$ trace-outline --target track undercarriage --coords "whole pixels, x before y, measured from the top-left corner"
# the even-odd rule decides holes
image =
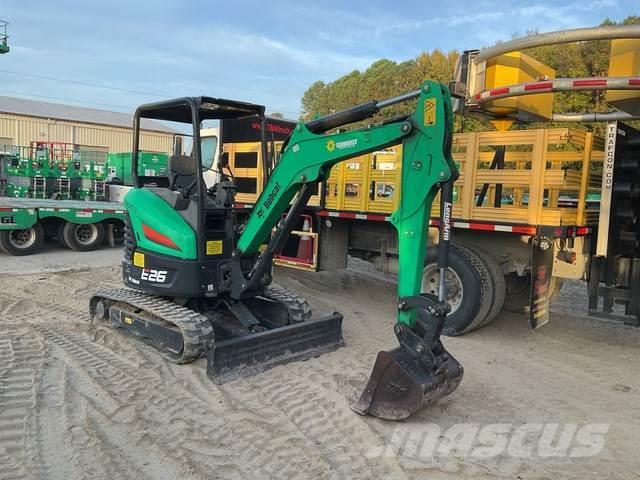
[[[204,300],[181,302],[125,288],[100,288],[90,300],[90,315],[93,320],[103,322],[136,338],[171,362],[179,364],[188,363],[204,356],[208,357],[207,375],[218,384],[269,369],[280,363],[310,358],[343,346],[341,330],[342,315],[336,313],[312,320],[310,306],[304,299],[283,286],[270,285],[260,295],[242,302]]]

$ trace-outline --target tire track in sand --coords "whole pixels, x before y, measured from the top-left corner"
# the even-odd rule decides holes
[[[47,466],[48,478],[60,480],[79,478],[107,478],[115,480],[165,478],[161,476],[150,477],[131,463],[118,450],[119,446],[112,443],[101,434],[102,420],[101,412],[106,409],[111,415],[122,408],[116,402],[103,401],[103,396],[83,384],[84,379],[66,364],[55,347],[50,353],[48,365],[43,376],[43,386],[39,395],[38,424],[40,433],[38,446],[41,457]],[[113,423],[106,422],[110,427]],[[180,478],[176,475],[172,478]]]
[[[14,329],[5,325],[0,331],[0,466],[0,479],[36,479],[44,477],[45,470],[35,450],[37,432],[35,420],[36,396],[41,374],[45,352],[45,345],[38,336],[34,336],[32,332],[26,332],[24,327]]]
[[[157,446],[159,457],[169,460],[180,469],[182,476],[193,478],[209,478],[212,472],[223,478],[309,478],[309,472],[316,478],[333,478],[335,472],[330,462],[322,460],[321,450],[313,441],[307,441],[290,423],[273,421],[264,412],[245,408],[240,402],[234,409],[222,409],[214,403],[206,402],[180,385],[177,377],[173,383],[163,380],[157,371],[137,368],[112,352],[94,343],[84,334],[59,331],[43,326],[40,330],[46,338],[63,352],[71,369],[87,377],[95,384],[94,389],[100,395],[132,406],[135,411],[133,423],[127,430],[136,430],[140,433],[120,440],[134,445],[141,451],[153,451],[153,445]],[[107,410],[98,416],[88,407],[87,415],[99,424],[103,440],[111,436],[116,429],[112,424],[115,420]],[[133,463],[140,459],[131,457]]]
[[[312,370],[297,366],[293,371],[288,367],[281,367],[246,380],[268,404],[276,406],[301,433],[306,438],[318,446],[324,458],[334,467],[339,478],[405,478],[405,473],[394,458],[368,458],[366,452],[383,448],[385,444],[384,439],[368,424],[372,419],[365,420],[351,410],[346,400],[342,395],[323,386],[329,386],[328,377],[320,373],[308,373]]]
[[[4,293],[0,293],[0,320],[6,319],[14,314],[23,317],[28,316],[41,316],[46,319],[51,317],[52,313],[57,313],[66,317],[75,318],[89,319],[88,307],[84,310],[57,303],[37,300],[35,296],[17,296]]]

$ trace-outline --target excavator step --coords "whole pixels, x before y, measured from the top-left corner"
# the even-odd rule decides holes
[[[256,374],[270,369],[281,364],[310,359],[335,350],[344,345],[342,333],[342,315],[336,312],[330,315],[250,335],[212,343],[207,354],[207,376],[217,384],[222,384],[239,378]]]

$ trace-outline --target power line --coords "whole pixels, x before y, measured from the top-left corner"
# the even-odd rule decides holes
[[[42,75],[38,75],[26,73],[3,69],[0,69],[0,72],[15,75],[38,79],[85,86],[116,91],[131,93],[148,96],[166,98],[164,99],[173,98],[166,95],[152,92],[146,92],[130,89],[115,87],[88,82],[84,82]],[[93,102],[81,102],[74,100],[65,99],[61,98],[57,98],[58,100],[71,101],[77,103],[82,103],[130,109],[132,107],[110,104],[104,104]],[[279,112],[286,115],[299,116],[301,112],[294,112],[282,110],[275,108],[270,108],[270,112]],[[56,99],[55,97],[49,97],[36,95],[30,95],[35,97]],[[23,95],[29,95],[31,94],[20,94]]]
[[[21,76],[52,81],[92,87],[111,90],[138,94],[147,96],[169,98],[168,96],[152,92],[146,92],[109,86],[86,82],[65,79],[41,75],[37,75],[25,73],[2,69],[0,69],[0,72]]]

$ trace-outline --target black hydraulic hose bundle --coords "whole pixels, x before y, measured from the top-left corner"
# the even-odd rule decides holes
[[[453,199],[453,179],[442,183],[440,203],[440,214],[439,237],[438,251],[439,283],[438,297],[440,301],[444,301],[446,293],[445,291],[446,287],[445,277],[448,266],[450,238],[451,234],[452,201]]]

